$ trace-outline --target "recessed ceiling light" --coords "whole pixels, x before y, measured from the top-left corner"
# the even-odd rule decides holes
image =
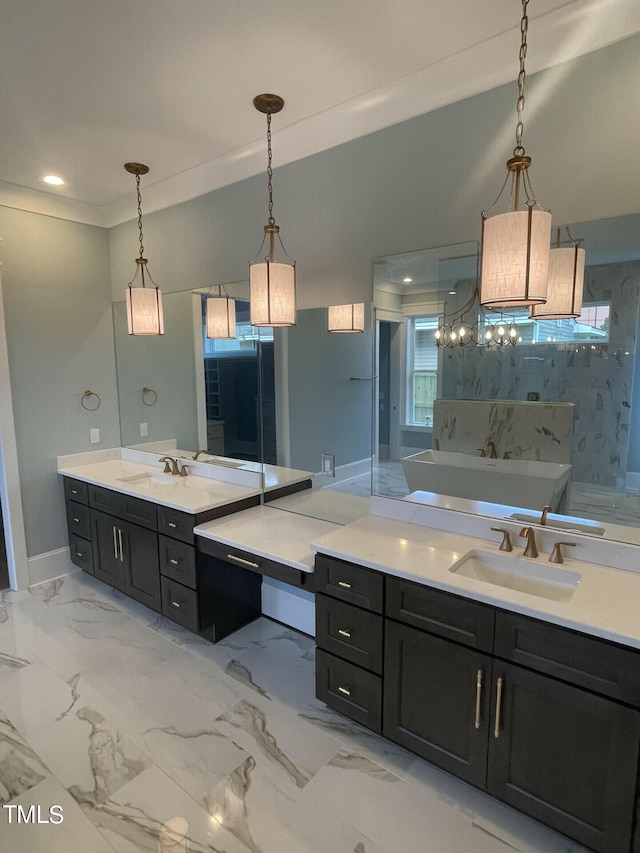
[[[403,283],[412,283],[413,279],[410,277],[407,277],[403,278]]]
[[[58,176],[54,175],[46,175],[42,180],[46,183],[55,186],[60,186],[65,184],[64,180]]]

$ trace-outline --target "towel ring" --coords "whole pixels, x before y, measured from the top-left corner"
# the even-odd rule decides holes
[[[150,388],[145,387],[142,391],[142,400],[143,404],[150,407],[156,404],[158,399],[156,391]]]
[[[100,407],[101,403],[100,396],[96,393],[90,390],[85,390],[81,399],[81,405],[85,410],[90,411],[96,411]],[[88,398],[95,397],[97,401],[97,405],[87,405]]]

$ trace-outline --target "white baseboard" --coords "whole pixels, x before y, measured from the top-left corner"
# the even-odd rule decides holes
[[[263,614],[311,636],[315,636],[315,605],[313,593],[289,592],[279,586],[272,585],[265,577],[262,586],[262,610]]]
[[[68,546],[28,558],[29,586],[33,586],[45,582],[50,581],[78,570],[71,560]]]

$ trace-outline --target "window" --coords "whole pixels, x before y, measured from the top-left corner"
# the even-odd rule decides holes
[[[435,332],[438,326],[438,315],[411,318],[408,322],[408,346],[407,423],[419,425],[433,425],[433,403],[437,395],[437,376],[438,350],[435,338]]]

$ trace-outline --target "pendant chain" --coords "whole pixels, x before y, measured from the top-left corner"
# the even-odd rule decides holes
[[[137,209],[138,217],[139,241],[140,246],[139,255],[140,259],[142,259],[144,255],[142,224],[141,192],[140,189],[140,175],[136,174],[136,181],[137,199],[138,205]]]
[[[271,112],[267,112],[267,133],[268,155],[268,166],[267,170],[268,180],[269,206],[268,204],[269,216],[268,222],[270,226],[275,224],[275,220],[273,216],[273,197],[272,174],[272,155],[271,132]]]
[[[525,150],[522,145],[523,123],[522,117],[525,101],[524,89],[526,76],[525,63],[527,51],[527,39],[528,23],[527,8],[529,0],[522,0],[522,16],[520,25],[521,33],[521,44],[519,54],[520,68],[518,78],[517,124],[516,129],[516,147],[514,150],[514,156],[519,156],[524,155]]]

